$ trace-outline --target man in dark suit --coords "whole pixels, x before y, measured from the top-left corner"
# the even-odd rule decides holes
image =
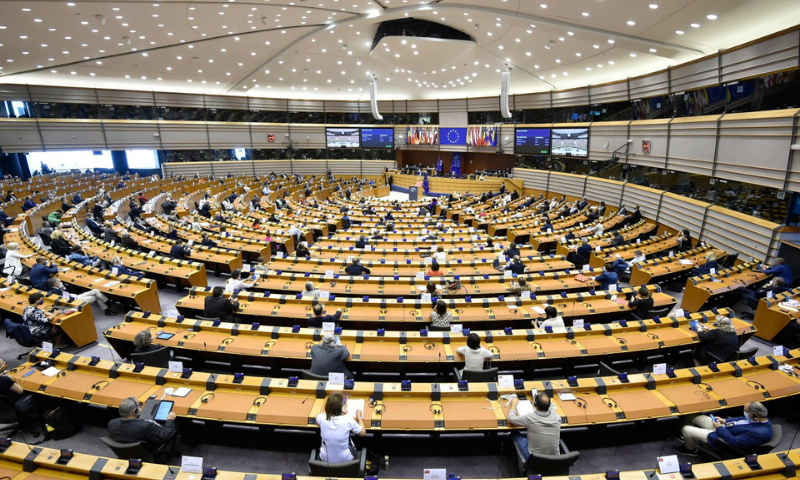
[[[514,256],[511,264],[505,267],[505,270],[509,270],[513,273],[519,275],[517,276],[524,274],[525,269],[525,265],[521,261],[519,256]]]
[[[36,204],[32,199],[32,197],[28,196],[25,201],[22,207],[23,212],[26,212],[36,206]]]
[[[737,449],[749,449],[765,443],[771,440],[773,436],[773,427],[768,418],[768,409],[759,402],[750,402],[744,408],[744,416],[728,418],[723,418],[706,415],[702,415],[692,418],[691,422],[683,427],[684,446],[673,447],[677,453],[688,456],[698,456],[697,447],[699,442],[706,442],[716,451],[720,440]]]
[[[0,221],[1,221],[7,226],[11,225],[13,223],[14,219],[4,212],[2,206],[0,206]]]
[[[372,272],[367,268],[361,265],[360,259],[355,258],[352,262],[345,270],[346,274],[353,276],[363,275],[364,273],[369,274]]]
[[[308,328],[321,328],[323,323],[337,322],[341,317],[342,313],[339,309],[332,315],[323,315],[324,312],[321,304],[316,303],[313,308],[314,317],[310,318],[308,322]]]
[[[142,411],[135,397],[129,397],[122,400],[119,407],[119,418],[112,419],[107,425],[109,437],[116,442],[125,443],[131,443],[146,442],[152,451],[163,450],[163,447],[175,440],[176,429],[175,424],[176,413],[172,411],[167,415],[167,419],[163,426],[156,422],[138,418]]]
[[[221,286],[217,286],[213,288],[211,297],[206,297],[204,301],[204,311],[203,316],[207,318],[216,318],[225,321],[233,321],[234,317],[234,313],[238,308],[240,304],[236,301],[231,301],[230,299],[223,297],[224,288]]]
[[[182,239],[178,238],[175,244],[171,247],[170,254],[170,258],[177,260],[186,260],[186,257],[192,252],[189,248],[184,246]]]

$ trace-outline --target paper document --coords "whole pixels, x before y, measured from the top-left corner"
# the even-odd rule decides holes
[[[519,416],[524,416],[534,412],[534,408],[532,402],[529,400],[520,400],[517,406],[517,412]]]
[[[680,264],[687,265],[692,265],[694,264],[691,260],[681,259],[679,261]]]
[[[120,283],[120,281],[111,281],[104,285],[106,287],[112,287]]]
[[[184,398],[185,397],[192,391],[192,389],[184,387],[180,387],[173,392],[172,396]]]
[[[537,306],[538,307],[532,307],[533,310],[537,313],[541,315],[544,315],[545,313],[545,309]]]
[[[348,415],[354,418],[356,417],[356,413],[359,409],[363,414],[365,410],[365,399],[352,399],[348,398],[346,406]]]
[[[576,396],[570,393],[559,393],[558,395],[560,400],[565,401],[569,401],[576,400]]]
[[[50,367],[41,372],[43,373],[42,374],[48,377],[52,377],[58,374],[60,371],[58,368],[54,367]]]

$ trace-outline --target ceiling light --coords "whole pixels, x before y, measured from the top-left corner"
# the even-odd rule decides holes
[[[683,35],[685,32],[681,30],[676,30],[676,32],[675,33],[679,35]]]
[[[569,36],[573,36],[574,34],[574,32],[570,31],[567,32]]]
[[[699,28],[700,26],[700,24],[696,23],[692,23],[690,26],[694,28]]]
[[[656,4],[651,4],[650,3],[649,8],[653,9],[657,9],[658,7],[658,5]]]
[[[541,8],[546,9],[547,7],[547,5],[545,4],[540,4],[540,6]]]
[[[609,44],[613,44],[616,42],[612,39],[609,39],[608,42]]]
[[[649,51],[652,53],[656,53],[657,51],[658,50],[654,48],[650,48]]]
[[[575,52],[577,53],[575,54],[577,57],[581,57],[583,55],[579,52]]]
[[[627,21],[627,23],[629,26],[633,26],[635,25],[635,21],[631,20]]]
[[[608,61],[608,64],[611,65],[615,65],[615,62],[613,61]]]
[[[719,17],[717,15],[713,14],[708,14],[706,18],[710,20],[715,20]]]
[[[630,53],[630,57],[634,57],[634,59],[637,55],[634,53]]]
[[[600,46],[596,44],[595,45],[594,43],[593,48],[598,49],[600,48]]]
[[[587,12],[582,12],[582,16],[587,17],[589,16],[589,13]]]

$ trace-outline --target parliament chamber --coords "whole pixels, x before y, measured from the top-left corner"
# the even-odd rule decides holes
[[[0,2],[0,321],[0,480],[81,479],[273,480],[353,478],[643,480],[772,480],[797,477],[800,386],[800,13],[791,0],[718,2],[703,0],[530,3],[521,1],[345,2],[137,0],[122,2]]]

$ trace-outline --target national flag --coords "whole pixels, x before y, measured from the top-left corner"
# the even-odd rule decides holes
[[[423,189],[424,195],[428,195],[429,193],[429,188],[428,177],[427,173],[424,174],[423,183]]]
[[[443,166],[441,156],[439,156],[438,159],[437,167],[437,171],[440,173],[442,172]]]

